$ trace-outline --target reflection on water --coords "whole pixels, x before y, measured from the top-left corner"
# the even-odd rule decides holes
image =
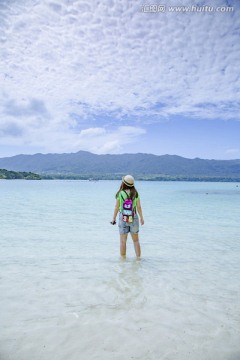
[[[143,307],[145,302],[145,298],[143,288],[143,283],[144,281],[142,273],[142,264],[140,260],[136,260],[120,259],[114,268],[114,272],[112,272],[110,279],[105,282],[105,287],[104,291],[109,293],[114,294],[114,306],[119,310],[125,310],[127,311],[132,308],[138,308]]]

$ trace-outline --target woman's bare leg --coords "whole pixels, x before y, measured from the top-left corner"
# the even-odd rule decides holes
[[[127,238],[128,234],[121,234],[120,237],[120,255],[124,257],[126,256],[126,246]]]
[[[140,246],[138,234],[131,234],[134,245],[135,252],[137,257],[140,257],[141,255],[141,248]]]

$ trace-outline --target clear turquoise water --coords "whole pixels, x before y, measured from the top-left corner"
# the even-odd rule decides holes
[[[240,356],[240,297],[239,284],[240,262],[240,228],[239,224],[240,204],[240,184],[232,183],[148,182],[138,182],[137,187],[140,194],[146,224],[140,229],[142,260],[137,262],[130,237],[128,241],[127,258],[124,262],[119,257],[119,238],[117,226],[110,226],[115,201],[114,196],[120,182],[110,181],[89,182],[79,181],[0,181],[1,209],[1,267],[0,304],[1,314],[0,345],[0,360],[81,359],[145,359],[238,360]]]

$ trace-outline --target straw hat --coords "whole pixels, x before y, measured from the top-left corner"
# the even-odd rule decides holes
[[[127,176],[123,176],[122,180],[124,184],[130,187],[133,187],[134,185],[134,180],[133,176],[129,175],[125,175]]]

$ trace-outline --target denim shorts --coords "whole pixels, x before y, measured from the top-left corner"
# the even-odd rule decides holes
[[[136,213],[135,213],[133,222],[131,223],[124,222],[122,219],[122,213],[119,213],[119,221],[118,225],[119,227],[119,231],[120,235],[127,234],[130,232],[132,234],[137,234],[139,231],[139,219]]]

